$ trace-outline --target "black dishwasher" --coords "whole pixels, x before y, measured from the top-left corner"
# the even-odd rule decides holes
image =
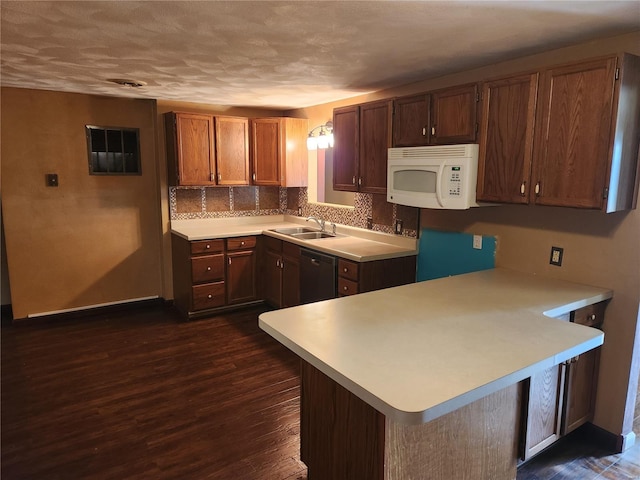
[[[336,257],[320,253],[316,251],[303,248],[301,248],[300,267],[300,302],[304,304],[334,298],[336,297],[337,285],[337,262]]]

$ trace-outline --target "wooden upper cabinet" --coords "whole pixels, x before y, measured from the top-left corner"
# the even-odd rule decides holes
[[[478,88],[476,84],[472,84],[439,90],[430,93],[431,103],[431,134],[429,144],[475,143],[477,135],[477,118]]]
[[[209,115],[170,112],[165,115],[167,154],[169,169],[169,184],[179,186],[192,186],[215,185],[215,146],[213,122],[213,117]]]
[[[250,183],[249,160],[249,145],[248,141],[249,137],[249,126],[247,118],[233,117],[215,117],[216,162],[217,170],[217,185],[247,185]]]
[[[633,208],[633,200],[640,134],[640,57],[624,54],[546,69],[542,72],[533,161],[532,181],[535,185],[531,201],[537,204],[601,209],[608,212]]]
[[[538,76],[537,72],[485,82],[482,87],[482,101],[483,105],[480,126],[480,144],[477,187],[477,200],[492,202],[521,203],[528,203],[530,184],[529,180],[531,169]]]
[[[428,145],[430,136],[430,124],[429,120],[430,106],[430,98],[428,94],[421,94],[394,99],[393,107],[393,147],[402,147],[421,146]]]
[[[251,126],[253,181],[254,185],[293,187],[307,186],[307,173],[308,155],[306,145],[306,141],[308,133],[308,121],[304,119],[279,117],[277,118],[256,118],[251,121]]]
[[[334,190],[347,191],[357,191],[358,162],[359,154],[359,129],[360,109],[358,105],[353,105],[348,107],[336,108],[333,112],[333,131],[334,137],[333,160],[333,180]]]
[[[392,100],[383,100],[360,105],[359,145],[358,180],[358,188],[360,192],[386,194],[387,176],[387,166],[388,150],[391,146],[392,111],[393,105]]]
[[[281,155],[280,130],[279,118],[261,118],[251,120],[252,152],[253,183],[257,185],[274,186],[280,185],[280,164],[279,159]]]

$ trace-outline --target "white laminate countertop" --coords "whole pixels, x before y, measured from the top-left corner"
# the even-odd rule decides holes
[[[612,297],[612,290],[550,279],[503,269],[494,269],[423,282],[264,313],[259,318],[260,327],[295,353],[391,419],[406,424],[425,423],[602,344],[602,331],[553,318]]]
[[[171,232],[190,241],[249,235],[258,235],[263,234],[291,242],[297,245],[355,261],[362,262],[415,255],[417,254],[417,239],[394,235],[341,225],[337,226],[338,237],[313,240],[302,240],[283,234],[271,231],[272,229],[302,226],[312,228],[318,227],[315,222],[306,222],[305,218],[286,215],[239,217],[217,219],[175,220],[171,221]],[[329,222],[325,230],[330,231]]]

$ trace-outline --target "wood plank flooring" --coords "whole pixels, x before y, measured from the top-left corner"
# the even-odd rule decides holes
[[[257,316],[264,308],[181,324],[172,312],[156,306],[142,310],[45,325],[2,327],[1,470],[3,480],[26,479],[119,479],[130,478],[253,479],[293,480],[306,478],[306,468],[299,460],[299,359],[257,327]]]
[[[154,306],[117,313],[101,314],[31,326],[3,326],[1,333],[1,475],[3,480],[42,479],[167,479],[306,480],[306,469],[299,459],[299,362],[297,357],[258,328],[257,315],[268,308],[262,307],[184,323],[170,309]],[[517,480],[591,480],[640,478],[640,443],[623,454],[611,455],[573,434],[519,469]]]

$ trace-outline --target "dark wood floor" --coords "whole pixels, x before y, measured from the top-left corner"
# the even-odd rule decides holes
[[[158,306],[30,326],[2,326],[1,341],[1,479],[165,479],[306,480],[306,468],[299,460],[299,359],[257,328],[257,316],[265,307],[185,323],[179,321],[172,311]],[[621,479],[640,479],[640,444],[621,455],[609,455],[579,436],[572,435],[524,466],[518,471],[518,480]]]

